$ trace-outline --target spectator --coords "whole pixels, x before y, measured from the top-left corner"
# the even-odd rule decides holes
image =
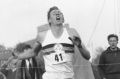
[[[35,57],[30,58],[21,60],[21,64],[19,70],[18,68],[17,76],[15,76],[20,78],[18,79],[42,79],[39,77],[43,77],[41,76],[40,75],[38,69],[39,71],[39,69],[37,65],[37,61],[36,61]],[[15,56],[22,54],[20,53],[28,52],[31,48],[31,46],[27,44],[23,43],[19,43],[16,47],[16,51],[17,55],[16,53]]]
[[[102,77],[102,78],[107,79],[120,79],[120,50],[117,46],[118,42],[118,36],[114,34],[110,34],[107,39],[108,39],[108,41],[109,47],[104,51],[100,57],[99,66],[99,70]]]

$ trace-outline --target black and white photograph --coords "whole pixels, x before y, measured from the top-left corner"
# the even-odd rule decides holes
[[[120,40],[119,42],[120,36],[120,0],[1,0],[0,3],[0,79],[120,79]]]

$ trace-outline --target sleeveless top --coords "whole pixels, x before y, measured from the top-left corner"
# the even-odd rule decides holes
[[[64,28],[63,33],[60,38],[55,38],[52,33],[51,30],[48,30],[47,34],[46,35],[45,39],[42,44],[43,48],[42,49],[43,57],[45,64],[45,68],[46,72],[66,72],[73,73],[73,68],[72,63],[74,51],[74,45],[73,45],[71,40],[68,39],[69,35],[66,28]]]

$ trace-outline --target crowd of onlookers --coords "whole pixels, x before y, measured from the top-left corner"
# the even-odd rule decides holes
[[[2,64],[0,68],[0,79],[41,79],[42,77],[42,75],[44,71],[44,66],[43,66],[40,64],[37,63],[42,63],[39,58],[39,57],[36,56],[36,57],[26,59],[20,60],[14,58],[15,56],[13,55],[15,55],[14,51],[18,51],[20,52],[15,54],[17,54],[22,53],[27,50],[31,49],[31,46],[29,44],[23,43],[19,43],[16,47],[13,52],[9,52],[11,56],[9,56],[7,60],[3,63],[0,64]],[[5,55],[10,55],[8,54],[2,54]]]

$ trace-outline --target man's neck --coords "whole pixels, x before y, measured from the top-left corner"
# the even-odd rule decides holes
[[[63,24],[61,23],[59,24],[51,24],[50,26],[54,28],[62,28],[63,26]]]
[[[60,37],[62,35],[63,31],[63,25],[61,24],[59,25],[51,25],[51,30],[54,36],[56,37]]]
[[[117,50],[117,47],[112,48],[111,46],[110,49],[110,50],[115,51]]]

